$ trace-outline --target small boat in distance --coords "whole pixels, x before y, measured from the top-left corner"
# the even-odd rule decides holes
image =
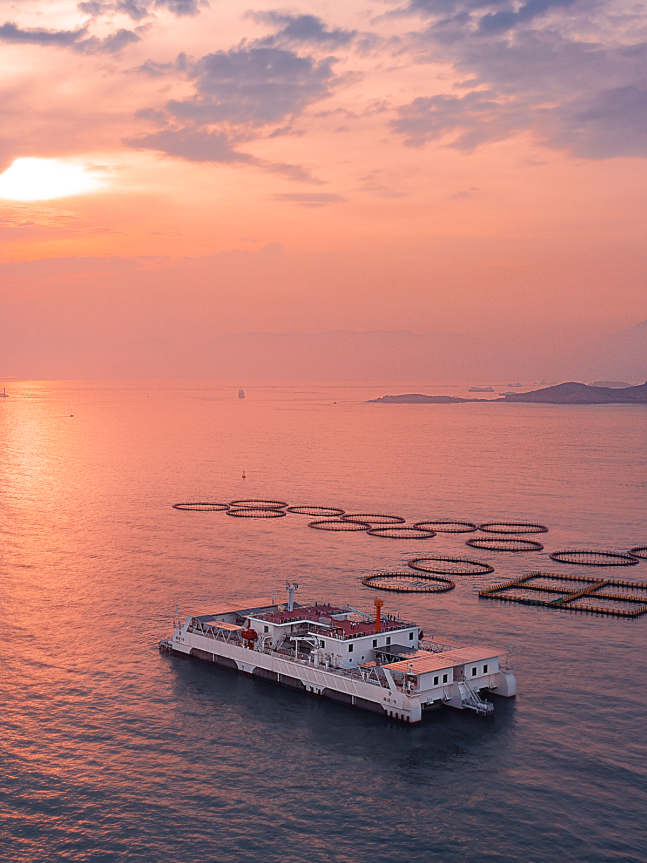
[[[1,394],[0,395],[1,398],[8,398],[8,394],[6,393],[6,389],[4,386]]]
[[[240,399],[244,399],[245,397],[245,393],[242,387],[241,387],[238,392],[238,398]]]
[[[477,392],[479,393],[494,392],[493,388],[491,386],[485,387],[474,386],[469,389],[469,392]]]

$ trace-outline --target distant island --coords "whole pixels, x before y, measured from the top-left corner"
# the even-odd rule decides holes
[[[377,399],[367,400],[371,403],[394,404],[444,404],[478,402],[503,402],[508,403],[515,402],[547,404],[647,404],[647,383],[637,386],[629,386],[622,388],[591,386],[576,382],[569,382],[524,393],[507,393],[500,399],[477,399],[463,398],[444,395],[435,396],[419,394],[387,395]]]
[[[368,400],[369,403],[402,404],[425,404],[429,403],[442,404],[491,401],[487,399],[464,398],[441,395],[434,396],[421,394],[405,394],[401,395],[386,395],[380,398]]]
[[[603,404],[618,403],[647,404],[647,383],[637,386],[631,386],[620,388],[611,387],[593,386],[575,382],[569,382],[525,393],[508,393],[499,401],[556,404]]]

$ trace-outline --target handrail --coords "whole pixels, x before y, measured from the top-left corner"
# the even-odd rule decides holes
[[[313,666],[307,658],[307,654],[295,655],[293,651],[289,652],[266,647],[257,646],[253,652],[262,653],[279,658],[287,659],[313,668],[374,685],[385,686],[381,681],[363,678],[360,672],[354,669],[350,670],[334,667]],[[197,635],[237,646],[242,647],[242,641],[238,635],[230,632],[226,633],[211,628],[203,633],[195,632]],[[189,627],[187,631],[194,632],[193,628]]]

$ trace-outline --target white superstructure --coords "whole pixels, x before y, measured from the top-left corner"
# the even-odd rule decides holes
[[[375,601],[375,615],[370,615],[348,606],[342,608],[322,603],[294,604],[294,586],[290,585],[288,603],[276,603],[273,598],[255,599],[240,603],[217,605],[210,610],[191,613],[182,626],[179,619],[172,638],[161,642],[160,649],[195,657],[251,675],[409,722],[419,722],[426,710],[445,705],[460,709],[469,708],[482,715],[492,715],[495,706],[480,695],[485,690],[506,697],[514,697],[516,690],[515,678],[503,651],[487,647],[452,647],[437,641],[425,641],[418,625],[381,612],[382,600]]]

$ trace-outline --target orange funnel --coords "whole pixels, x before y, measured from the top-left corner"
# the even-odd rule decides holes
[[[381,630],[381,609],[384,604],[384,600],[375,598],[374,603],[376,614],[376,628],[375,630],[378,634]]]

